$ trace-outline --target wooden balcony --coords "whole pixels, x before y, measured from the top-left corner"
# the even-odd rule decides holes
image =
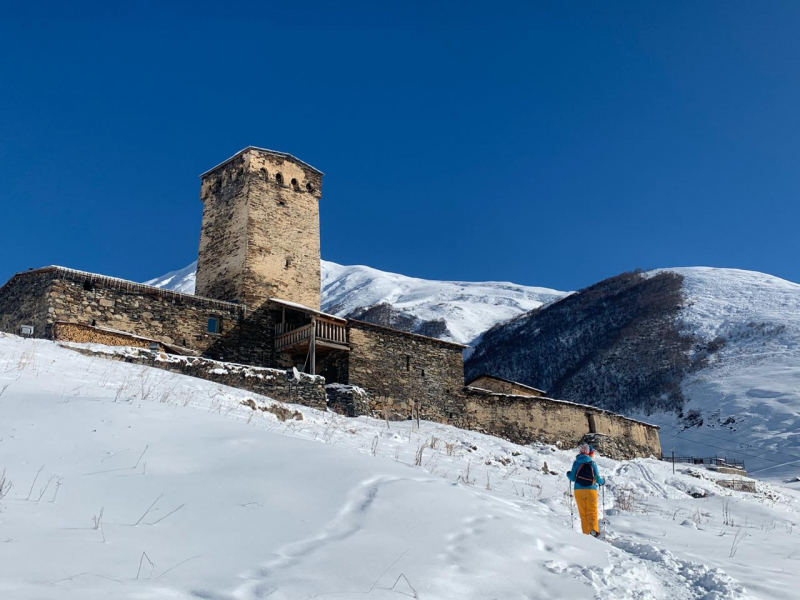
[[[281,351],[300,350],[313,345],[317,347],[328,348],[349,351],[347,335],[347,330],[344,324],[324,320],[317,318],[310,323],[301,327],[288,323],[280,323],[275,326],[275,349]]]

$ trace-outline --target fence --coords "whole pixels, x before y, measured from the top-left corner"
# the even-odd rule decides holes
[[[745,470],[745,464],[743,460],[729,459],[725,457],[675,457],[664,455],[661,460],[668,462],[693,464],[698,465],[709,465],[734,468]]]

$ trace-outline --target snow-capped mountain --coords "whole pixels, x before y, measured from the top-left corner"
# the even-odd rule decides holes
[[[800,285],[770,275],[742,270],[696,267],[626,274],[601,282],[541,310],[517,318],[486,333],[467,362],[468,375],[487,370],[549,391],[552,396],[594,404],[632,415],[647,415],[647,420],[660,424],[663,449],[702,456],[725,455],[745,460],[749,469],[773,469],[791,474],[800,473]]]
[[[181,269],[173,271],[166,274],[144,282],[145,284],[178,292],[190,294],[194,294],[196,281],[197,260]]]
[[[352,316],[461,343],[468,344],[494,325],[563,297],[565,292],[504,282],[475,282],[431,281],[382,271],[364,266],[345,266],[322,260],[322,310],[341,316]],[[147,281],[147,284],[187,293],[194,293],[196,261],[184,268]]]

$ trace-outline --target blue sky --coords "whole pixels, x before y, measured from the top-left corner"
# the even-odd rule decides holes
[[[795,2],[423,2],[250,3],[233,1],[220,3],[62,3],[0,8],[0,201],[4,219],[0,279],[30,267],[58,264],[141,281],[183,266],[196,258],[201,212],[197,175],[249,144],[290,152],[325,172],[321,206],[323,258],[346,264],[362,264],[424,278],[509,281],[572,290],[633,268],[705,265],[754,269],[800,282],[797,229],[800,215],[800,5]]]

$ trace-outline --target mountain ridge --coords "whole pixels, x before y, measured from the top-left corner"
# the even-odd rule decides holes
[[[527,286],[506,282],[433,281],[383,271],[362,265],[346,266],[322,260],[322,310],[338,316],[351,317],[464,344],[470,344],[486,330],[496,324],[563,297],[568,293],[541,287]],[[194,294],[196,261],[184,267],[147,281],[148,285]]]

